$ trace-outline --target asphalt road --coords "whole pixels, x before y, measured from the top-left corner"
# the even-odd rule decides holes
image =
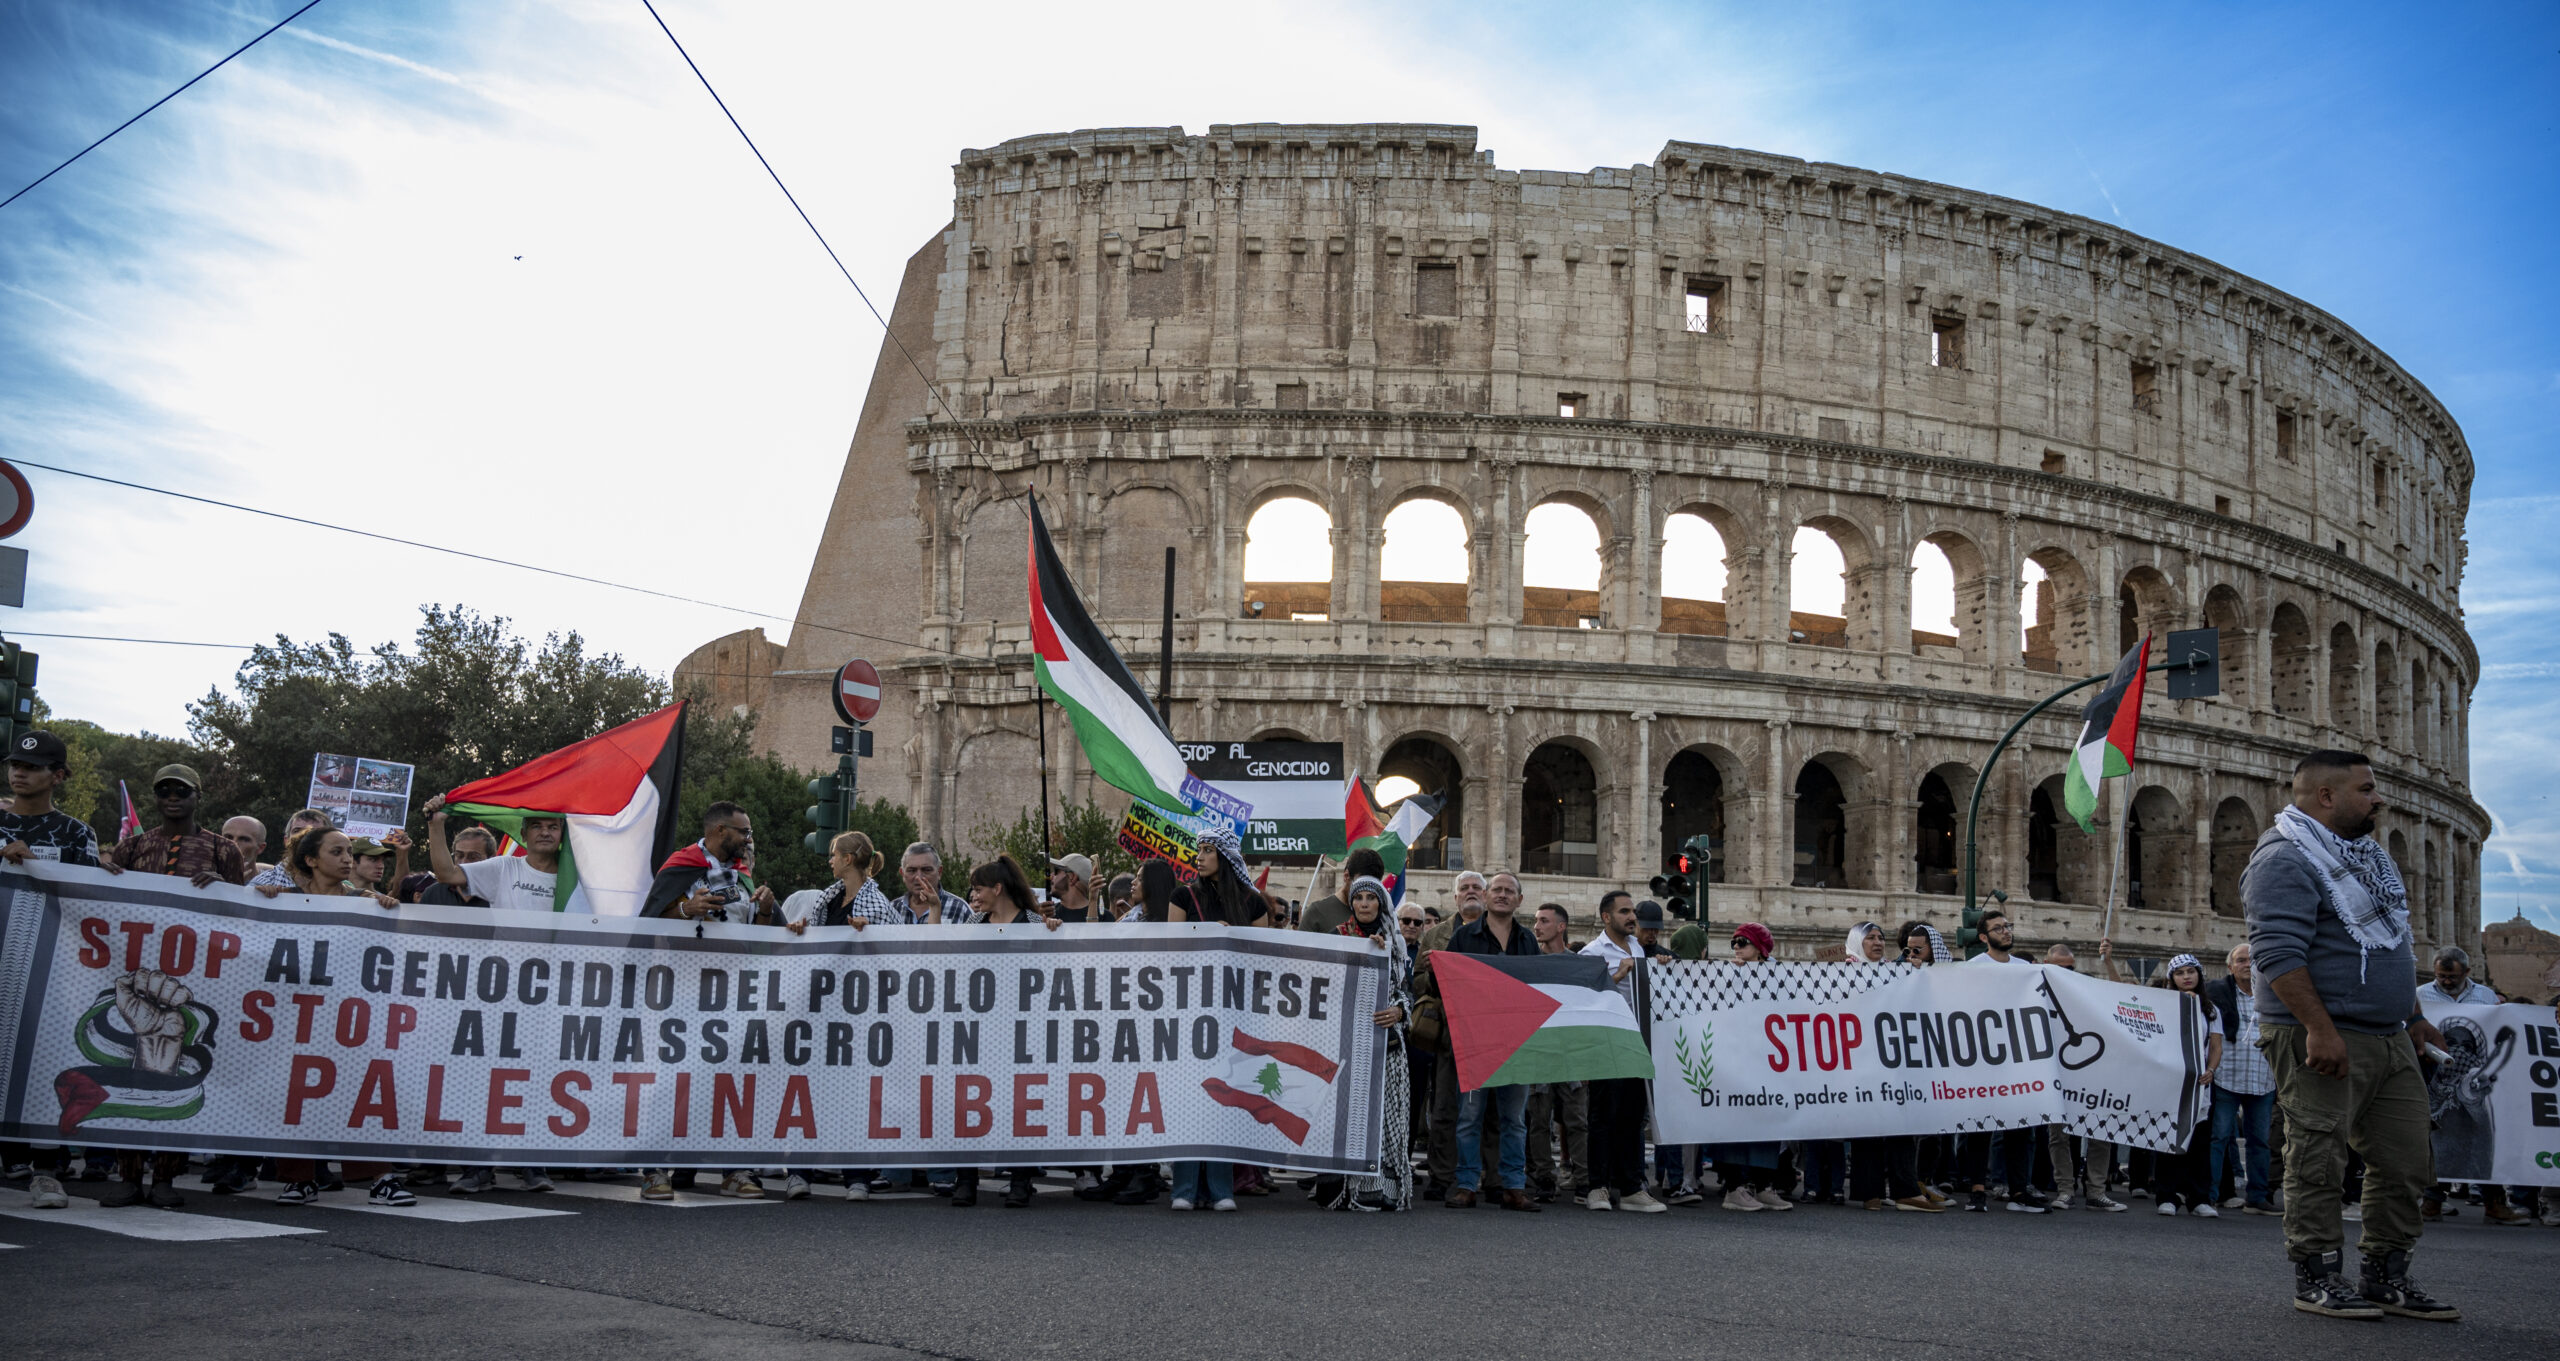
[[[1813,1206],[1746,1216],[1703,1207],[1644,1217],[1552,1205],[1537,1216],[1429,1205],[1404,1216],[1324,1213],[1285,1191],[1228,1216],[1087,1204],[1047,1193],[1029,1210],[955,1210],[939,1199],[642,1205],[632,1187],[568,1189],[427,1203],[427,1216],[196,1195],[183,1211],[28,1212],[23,1193],[0,1191],[0,1351],[17,1361],[114,1355],[199,1361],[522,1356],[554,1361],[751,1355],[759,1361],[1144,1357],[1148,1361],[1442,1356],[1856,1358],[2183,1356],[2425,1358],[2560,1356],[2560,1229],[2486,1227],[2473,1209],[2427,1236],[2418,1279],[2467,1311],[2461,1324],[2324,1321],[2292,1311],[2277,1220],[2091,1214],[1921,1216]]]

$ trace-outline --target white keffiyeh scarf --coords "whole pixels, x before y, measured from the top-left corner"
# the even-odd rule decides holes
[[[2363,955],[2405,947],[2412,941],[2406,889],[2388,852],[2368,835],[2350,842],[2290,804],[2278,809],[2274,825],[2305,856],[2325,887],[2327,899]]]

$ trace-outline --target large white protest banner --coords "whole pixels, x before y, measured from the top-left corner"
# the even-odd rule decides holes
[[[1051,1166],[1186,1158],[1366,1173],[1378,1162],[1385,1037],[1372,1020],[1386,985],[1386,955],[1362,940],[1204,925],[814,928],[796,938],[775,928],[460,908],[377,909],[364,899],[282,895],[51,865],[0,871],[0,1139],[169,1150],[534,1166],[944,1166],[1038,1161]]]
[[[2514,1185],[2560,1185],[2560,1028],[2551,1007],[2530,1004],[2460,1005],[2431,1001],[2421,992],[2422,1013],[2443,1033],[2448,1059],[2434,1063],[2428,1077],[2436,1172],[2439,1179]]]
[[[2162,990],[2107,982],[2042,965],[1916,967],[1906,964],[1736,964],[1703,962],[1653,966],[1654,1113],[1665,1143],[1715,1143],[1983,1131],[2053,1123],[2111,1142],[2174,1151],[2210,1110],[2201,1077],[2206,1033],[2196,1002]]]

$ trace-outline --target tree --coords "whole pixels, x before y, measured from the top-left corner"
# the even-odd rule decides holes
[[[55,717],[39,697],[35,723],[65,740],[71,775],[56,797],[59,809],[90,824],[103,842],[113,842],[121,824],[120,787],[131,792],[137,807],[147,820],[155,818],[149,796],[153,774],[170,763],[185,763],[204,770],[207,755],[184,740],[153,735],[116,733],[82,720]]]
[[[1105,885],[1113,874],[1135,870],[1135,861],[1116,839],[1119,820],[1103,810],[1097,802],[1061,804],[1047,840],[1049,855],[1060,856],[1080,852],[1094,859],[1097,878]],[[971,834],[981,856],[992,860],[998,853],[1010,855],[1037,887],[1045,882],[1048,870],[1043,854],[1043,836],[1038,814],[1026,806],[1011,824],[983,824]]]

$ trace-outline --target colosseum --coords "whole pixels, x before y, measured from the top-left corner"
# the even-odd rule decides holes
[[[1250,125],[1092,130],[1021,138],[959,157],[952,221],[909,260],[789,643],[750,630],[704,645],[678,669],[761,714],[765,742],[798,765],[826,763],[829,673],[849,655],[870,655],[889,685],[863,792],[901,800],[946,844],[1036,801],[1041,756],[1029,681],[1023,492],[1034,489],[1091,606],[1153,689],[1165,547],[1179,549],[1171,728],[1181,739],[1341,741],[1348,765],[1449,795],[1415,860],[1420,892],[1444,893],[1451,865],[1520,868],[1530,894],[1588,917],[1603,885],[1641,886],[1692,835],[1712,838],[1712,919],[1767,921],[1794,958],[1833,948],[1853,921],[1956,918],[1963,803],[1995,738],[2039,697],[2112,664],[2145,630],[2218,629],[2224,674],[2219,698],[2148,703],[2114,933],[2128,954],[2219,953],[2242,937],[2237,876],[2302,750],[2341,745],[2372,751],[2391,807],[2381,835],[2406,872],[2422,937],[2474,940],[2485,813],[2467,789],[2467,708],[2480,665],[2457,608],[2472,462],[2459,427],[2422,384],[2333,315],[2204,259],[2089,218],[1895,175],[1674,140],[1649,164],[1568,172],[1500,170],[1465,125]],[[1980,829],[1982,886],[2008,892],[2025,942],[2095,943],[2111,848],[2060,814],[2063,757],[2078,720],[2070,700],[2034,722],[1994,769]],[[1053,720],[1047,760],[1064,795],[1115,804]],[[1307,580],[1257,579],[1293,551]]]

